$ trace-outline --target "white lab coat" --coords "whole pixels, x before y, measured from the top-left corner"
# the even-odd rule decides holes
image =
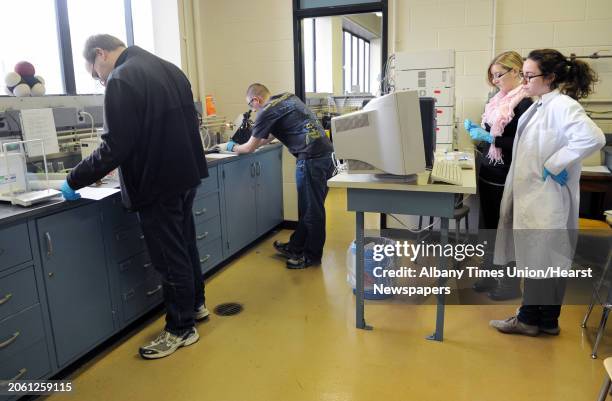
[[[543,268],[549,266],[559,266],[567,269],[571,267],[578,225],[579,203],[579,184],[581,169],[581,160],[605,146],[605,138],[601,129],[590,119],[577,101],[555,90],[544,95],[527,110],[519,119],[514,143],[512,160],[501,203],[494,262],[503,266],[515,260],[518,267]],[[569,175],[566,186],[561,186],[550,177],[542,181],[544,167],[556,175],[566,169]]]

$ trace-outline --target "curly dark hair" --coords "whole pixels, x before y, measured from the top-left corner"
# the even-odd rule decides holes
[[[569,59],[557,50],[551,49],[538,49],[530,52],[527,58],[537,63],[542,74],[549,76],[554,75],[553,79],[550,86],[553,89],[559,88],[561,92],[577,100],[588,96],[594,89],[594,85],[598,80],[596,72],[591,68],[589,64],[583,61],[575,59]]]

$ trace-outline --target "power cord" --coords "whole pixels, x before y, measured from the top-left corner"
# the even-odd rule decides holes
[[[95,133],[95,125],[93,116],[88,112],[84,111],[79,111],[78,114],[83,116],[83,115],[88,117],[90,119],[91,123],[91,134],[90,138],[92,138],[93,140]]]
[[[412,233],[414,234],[418,234],[423,232],[434,226],[440,219],[441,218],[434,218],[434,219],[433,223],[421,229],[416,229],[409,227],[400,220],[393,214],[388,214],[386,215],[390,216],[395,220],[402,226]]]
[[[337,158],[334,151],[331,155],[332,159],[332,163],[333,163],[335,168],[333,174],[335,175],[337,174],[346,172],[348,170],[348,166],[347,163],[340,162]]]

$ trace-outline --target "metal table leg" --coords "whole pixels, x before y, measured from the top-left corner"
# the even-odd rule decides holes
[[[443,342],[445,305],[445,295],[442,293],[437,296],[436,328],[434,333],[425,339]],[[443,249],[448,242],[449,218],[441,218],[440,237],[440,242]],[[438,268],[444,271],[447,267],[447,259],[441,254],[438,259]],[[446,283],[447,279],[439,278],[438,284],[441,288]]]
[[[364,212],[358,210],[356,213],[356,327],[361,329],[370,330],[373,328],[366,324],[364,316]]]

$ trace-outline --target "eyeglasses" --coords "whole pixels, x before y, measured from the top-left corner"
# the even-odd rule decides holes
[[[501,73],[497,72],[492,74],[492,78],[498,80],[511,71],[512,70],[506,70],[505,72]]]
[[[251,109],[253,106],[252,104],[255,99],[256,101],[256,99],[254,96],[247,104]]]
[[[95,68],[96,63],[98,55],[96,54],[93,61],[91,71],[91,75],[93,79],[101,82],[102,80],[101,78],[96,71]]]
[[[521,80],[525,80],[528,82],[529,82],[534,78],[546,75],[546,74],[529,75],[525,75],[521,72],[519,72],[519,77]]]

